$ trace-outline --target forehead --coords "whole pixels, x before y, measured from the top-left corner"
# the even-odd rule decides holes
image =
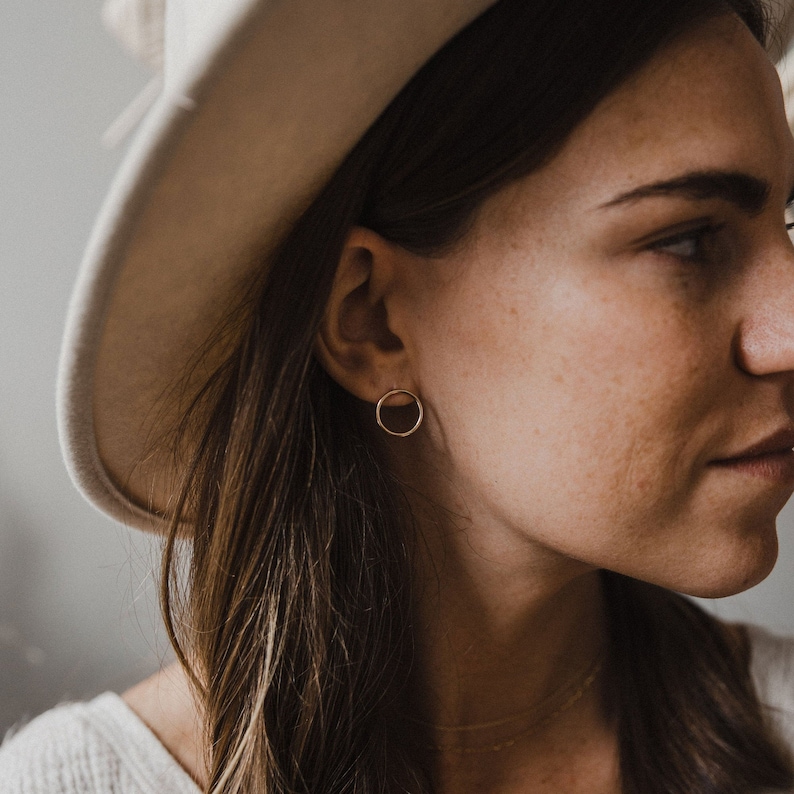
[[[563,158],[587,160],[589,174],[614,175],[619,167],[626,181],[669,176],[668,171],[732,167],[765,172],[772,166],[779,168],[791,145],[777,73],[760,45],[737,17],[726,15],[708,21],[674,41],[653,57],[640,71],[604,100],[573,134],[563,152]]]
[[[762,48],[737,17],[725,15],[707,21],[668,44],[641,69],[600,103],[591,115],[575,129],[559,153],[548,165],[528,177],[519,191],[539,201],[532,209],[535,216],[539,204],[551,211],[566,200],[599,204],[647,182],[662,180],[690,171],[737,170],[753,174],[774,184],[784,180],[787,193],[794,173],[791,141],[777,73]]]

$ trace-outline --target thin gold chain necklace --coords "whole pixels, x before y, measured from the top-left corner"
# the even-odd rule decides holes
[[[512,746],[522,737],[546,724],[569,709],[580,700],[596,680],[603,667],[603,659],[600,658],[586,670],[583,677],[562,692],[569,693],[560,706],[550,713],[542,716],[520,731],[497,743],[480,745],[438,744],[426,744],[423,748],[438,752],[445,752],[467,754],[497,752]],[[556,700],[562,694],[556,693],[537,705],[530,711],[525,711],[503,719],[476,724],[452,726],[448,725],[438,725],[410,717],[408,718],[413,722],[438,731],[448,731],[465,732],[508,724],[539,710],[551,700]]]

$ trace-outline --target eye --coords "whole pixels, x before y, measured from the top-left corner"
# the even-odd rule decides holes
[[[655,252],[672,256],[680,260],[698,262],[696,263],[711,261],[715,256],[717,238],[724,225],[707,224],[683,231],[655,241],[649,244],[648,248]]]

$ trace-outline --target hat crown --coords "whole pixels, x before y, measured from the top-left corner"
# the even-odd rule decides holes
[[[178,76],[195,67],[212,47],[213,40],[221,37],[235,21],[252,7],[252,0],[106,0],[102,9],[102,18],[106,27],[130,54],[154,70],[163,73],[166,87],[175,85]]]
[[[231,27],[255,5],[264,5],[268,3],[253,3],[249,0],[166,0],[161,0],[165,5],[163,42],[164,46],[163,63],[166,88],[173,85],[182,74],[196,70],[203,64],[207,53],[215,50],[216,43],[223,40]]]
[[[154,70],[161,71],[163,64],[165,0],[106,0],[102,8],[102,19],[105,26],[129,53]]]

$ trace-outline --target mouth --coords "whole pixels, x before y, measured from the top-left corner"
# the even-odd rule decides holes
[[[774,433],[762,440],[729,457],[713,460],[712,465],[737,472],[770,480],[789,483],[794,482],[794,428],[785,428]]]

